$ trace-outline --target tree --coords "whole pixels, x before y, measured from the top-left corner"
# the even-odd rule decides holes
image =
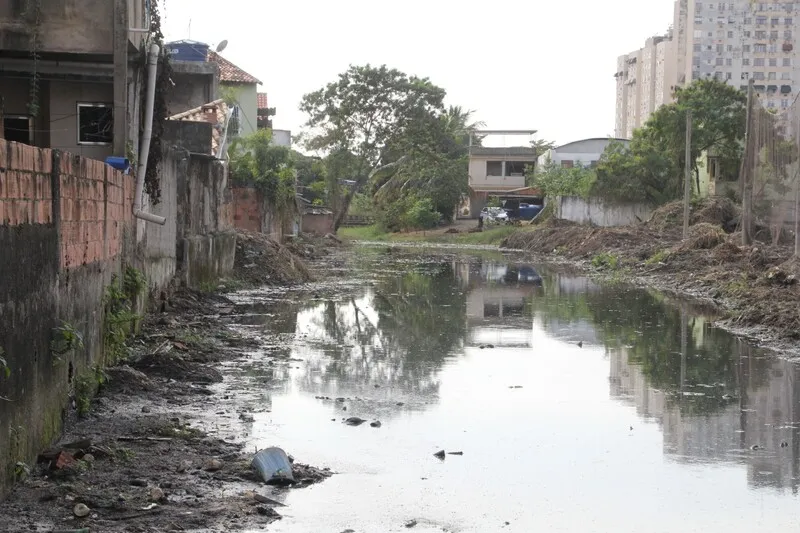
[[[705,79],[675,90],[673,103],[661,107],[654,112],[642,128],[635,130],[628,149],[616,142],[609,146],[598,164],[595,192],[615,200],[632,200],[659,203],[677,198],[682,190],[685,155],[686,115],[688,110],[692,112],[691,167],[696,177],[696,186],[699,193],[699,177],[698,160],[704,152],[714,152],[723,168],[737,168],[742,155],[746,118],[746,95],[740,90],[719,81]]]
[[[370,177],[388,165],[397,166],[398,159],[393,159],[387,151],[388,146],[392,141],[405,134],[416,121],[424,120],[436,111],[441,109],[445,91],[431,83],[428,79],[409,76],[393,68],[365,66],[350,66],[337,80],[314,92],[304,95],[299,108],[309,116],[305,126],[309,129],[306,148],[327,154],[344,151],[354,156],[357,162],[349,179],[355,183],[344,190],[336,210],[334,227],[338,229],[344,219],[354,194],[360,191]]]
[[[390,149],[404,156],[403,163],[392,174],[379,176],[372,185],[375,202],[380,205],[396,202],[399,196],[411,194],[419,198],[429,198],[441,219],[450,222],[468,189],[468,160],[470,136],[483,125],[472,120],[473,111],[465,110],[459,106],[451,106],[446,111],[437,113],[416,122],[404,135],[399,137],[390,145]]]
[[[571,168],[565,168],[549,161],[545,167],[538,170],[533,176],[532,186],[537,187],[546,197],[563,196],[578,196],[585,197],[589,196],[596,179],[595,173],[591,168],[578,165]]]
[[[262,129],[248,136],[235,139],[231,145],[230,154],[230,174],[233,181],[241,184],[252,185],[263,193],[266,200],[280,217],[285,217],[289,212],[295,201],[296,192],[294,162],[289,148],[271,144],[272,134],[269,129]]]

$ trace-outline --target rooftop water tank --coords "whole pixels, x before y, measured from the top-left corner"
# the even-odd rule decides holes
[[[206,61],[209,47],[207,44],[195,41],[187,40],[169,42],[166,46],[172,60],[181,61]]]

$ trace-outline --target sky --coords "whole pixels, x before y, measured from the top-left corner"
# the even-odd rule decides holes
[[[270,107],[275,107],[274,128],[300,132],[306,117],[297,109],[303,95],[325,86],[351,65],[386,65],[417,76],[426,77],[447,91],[446,104],[471,109],[488,129],[538,129],[536,137],[561,144],[585,138],[611,136],[614,132],[616,58],[643,46],[646,37],[664,33],[672,22],[673,0],[494,0],[490,2],[457,2],[453,0],[408,0],[390,3],[370,0],[269,0],[162,0],[162,24],[167,41],[190,39],[215,45],[225,39],[229,43],[221,55],[264,82],[259,91],[268,93]]]

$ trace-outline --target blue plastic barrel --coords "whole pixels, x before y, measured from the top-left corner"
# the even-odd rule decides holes
[[[105,163],[110,166],[127,174],[130,169],[130,162],[127,158],[123,157],[114,156],[110,156],[105,159]]]

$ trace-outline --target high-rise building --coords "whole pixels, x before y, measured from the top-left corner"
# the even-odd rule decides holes
[[[619,138],[630,138],[634,129],[641,127],[657,108],[670,101],[672,90],[677,81],[677,67],[675,60],[674,43],[671,30],[665,35],[648,38],[644,47],[617,59],[616,84],[616,113],[615,136]]]
[[[648,39],[646,47],[617,59],[616,136],[629,138],[634,130],[644,124],[651,113],[660,106],[671,101],[673,88],[700,79],[716,79],[746,90],[750,78],[754,79],[756,91],[766,106],[788,114],[800,88],[800,61],[797,56],[797,36],[800,31],[800,1],[790,0],[757,1],[753,0],[713,1],[697,0],[676,0],[673,25],[667,36]]]

